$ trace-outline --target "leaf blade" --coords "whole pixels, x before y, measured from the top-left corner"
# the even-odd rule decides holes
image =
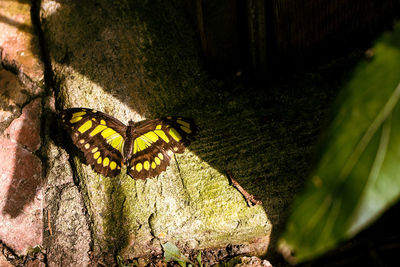
[[[315,257],[332,248],[339,242],[353,236],[371,222],[400,197],[400,168],[398,163],[400,159],[400,84],[400,23],[395,32],[383,36],[375,46],[376,55],[371,62],[363,62],[356,69],[352,78],[344,89],[339,98],[336,115],[329,130],[320,160],[312,176],[304,191],[296,198],[286,232],[280,242],[295,250],[298,261],[302,261]]]
[[[173,244],[169,242],[167,242],[163,244],[162,245],[164,252],[164,258],[167,262],[174,261],[178,262],[179,265],[183,267],[186,266],[186,263],[194,264],[188,258],[181,253],[178,247],[177,247]]]

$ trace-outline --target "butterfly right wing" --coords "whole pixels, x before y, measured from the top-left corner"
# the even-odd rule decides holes
[[[172,153],[184,153],[185,147],[189,145],[191,140],[194,140],[194,136],[197,132],[197,128],[192,119],[180,117],[167,117],[165,118],[157,119],[141,123],[135,125],[132,154],[128,161],[128,174],[135,179],[144,179],[156,176],[165,170],[170,163]]]
[[[61,124],[71,137],[74,144],[83,152],[87,162],[97,172],[105,176],[114,177],[120,173],[123,162],[123,149],[126,138],[126,126],[118,120],[102,112],[86,108],[72,108],[61,111]]]

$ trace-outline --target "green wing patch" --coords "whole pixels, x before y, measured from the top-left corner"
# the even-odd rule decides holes
[[[166,170],[173,153],[183,153],[185,149],[194,138],[194,136],[197,132],[197,128],[192,119],[180,117],[169,117],[142,122],[127,126],[118,120],[104,113],[90,109],[84,108],[72,108],[61,111],[61,124],[71,137],[73,142],[84,154],[88,164],[90,164],[95,171],[105,176],[113,177],[119,174],[124,163],[127,165],[127,172],[132,178],[139,179],[144,179],[155,176]]]

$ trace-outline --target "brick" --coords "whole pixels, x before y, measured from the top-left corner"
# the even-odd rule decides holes
[[[40,52],[38,38],[35,34],[31,19],[31,5],[30,1],[0,1],[0,48],[2,48],[2,52],[1,59],[6,62],[16,65],[20,72],[25,74],[32,80],[36,82],[43,80],[44,75],[43,68],[43,64],[40,58]]]
[[[43,227],[42,218],[42,194],[41,187],[42,165],[40,159],[25,149],[22,148],[16,143],[3,136],[0,136],[0,233],[0,240],[18,254],[25,254],[29,248],[42,244],[42,231]]]
[[[35,151],[39,149],[41,141],[40,138],[40,125],[41,103],[41,99],[38,98],[27,105],[23,108],[21,116],[14,120],[10,125],[5,131],[4,134],[8,136],[13,141],[25,147],[31,151]]]

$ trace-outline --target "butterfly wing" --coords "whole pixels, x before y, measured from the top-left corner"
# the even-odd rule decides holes
[[[83,152],[87,162],[97,172],[105,176],[114,177],[120,173],[123,162],[123,149],[126,137],[126,126],[118,120],[102,112],[85,108],[72,108],[61,111],[61,124],[71,137],[74,144]]]
[[[153,177],[165,171],[170,162],[170,156],[171,152],[176,153],[183,153],[186,146],[188,146],[193,139],[197,131],[197,128],[192,119],[179,117],[167,117],[164,118],[153,120],[140,124],[135,125],[132,144],[133,147],[131,156],[128,160],[128,172],[130,176],[136,179],[145,179],[149,177]]]
[[[170,162],[170,157],[166,151],[156,146],[153,146],[145,151],[141,151],[134,157],[132,157],[128,163],[128,173],[132,178],[137,179],[144,179],[156,176],[162,172],[165,171]]]

